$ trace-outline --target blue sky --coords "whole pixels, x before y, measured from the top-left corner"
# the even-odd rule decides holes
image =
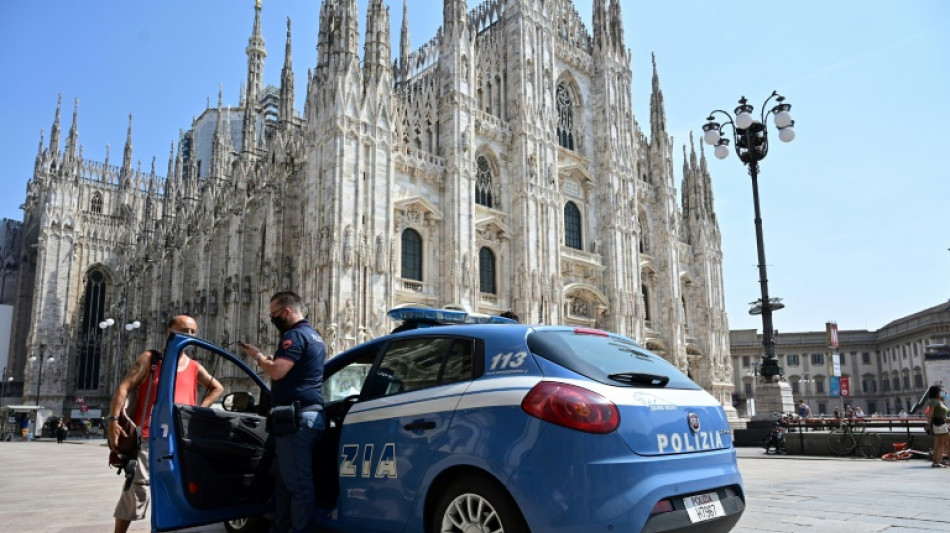
[[[787,96],[796,124],[797,140],[787,145],[774,139],[759,179],[771,296],[783,297],[787,307],[774,316],[778,331],[821,330],[825,321],[836,320],[842,330],[872,328],[950,299],[950,229],[946,120],[950,113],[950,3],[942,0],[781,2],[684,0],[643,2],[624,0],[625,37],[632,54],[634,111],[642,127],[648,131],[652,52],[656,53],[670,132],[676,144],[677,187],[681,181],[682,147],[691,132],[698,135],[711,109],[732,109],[743,94],[758,108],[774,89]],[[223,87],[225,104],[237,105],[246,69],[245,49],[253,21],[253,0],[172,0],[145,2],[118,0],[6,0],[0,20],[0,69],[7,81],[0,86],[0,184],[0,217],[19,219],[42,128],[48,141],[58,93],[63,93],[63,137],[70,126],[74,98],[79,98],[79,136],[86,157],[101,161],[110,143],[113,161],[120,157],[130,113],[134,114],[134,155],[147,170],[154,155],[160,173],[165,174],[170,145]],[[748,303],[758,298],[759,292],[750,178],[735,156],[719,162],[708,152],[723,243],[726,300],[731,329],[760,328],[760,318],[747,315]],[[265,82],[279,85],[288,15],[293,19],[293,55],[299,111],[303,106],[307,69],[315,64],[319,3],[315,0],[263,0],[263,32],[269,54],[265,64]],[[409,0],[413,49],[430,39],[442,21],[438,2]],[[403,4],[390,2],[396,51]],[[590,0],[575,2],[589,28],[592,9]],[[360,0],[361,28],[367,2]]]

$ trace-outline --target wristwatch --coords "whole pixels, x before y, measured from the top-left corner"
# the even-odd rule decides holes
[[[106,417],[106,420],[109,422],[117,421],[119,417],[115,416],[111,416],[111,415]]]

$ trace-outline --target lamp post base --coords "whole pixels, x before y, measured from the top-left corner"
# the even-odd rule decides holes
[[[760,420],[775,421],[775,413],[794,412],[794,404],[791,386],[786,382],[767,382],[756,384],[755,395],[754,393],[756,414],[752,416],[752,420]]]

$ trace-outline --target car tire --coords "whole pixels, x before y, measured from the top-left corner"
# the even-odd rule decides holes
[[[430,520],[430,533],[460,533],[468,531],[491,531],[497,533],[531,533],[517,506],[509,494],[496,483],[480,476],[465,476],[451,482],[439,497]]]
[[[261,516],[255,516],[240,518],[224,522],[225,529],[230,533],[267,533],[270,529],[270,522]]]

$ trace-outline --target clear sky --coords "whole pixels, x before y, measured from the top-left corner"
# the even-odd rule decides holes
[[[891,321],[950,299],[950,174],[947,156],[950,103],[950,2],[943,0],[865,0],[772,2],[687,0],[623,1],[625,36],[632,55],[634,112],[641,126],[648,131],[652,52],[656,53],[670,133],[675,139],[676,184],[682,180],[682,146],[693,132],[700,141],[701,126],[712,109],[732,109],[743,94],[758,108],[774,89],[785,95],[792,107],[798,137],[790,144],[779,143],[773,127],[770,154],[761,164],[760,191],[771,296],[783,297],[787,307],[774,315],[775,328],[782,332],[821,330],[826,320],[836,320],[841,329],[876,329]],[[225,104],[238,105],[240,85],[246,74],[245,48],[253,23],[253,0],[170,0],[143,2],[120,0],[6,0],[0,7],[0,68],[5,80],[0,86],[0,218],[22,219],[20,208],[32,170],[41,128],[48,143],[58,93],[63,93],[63,139],[71,122],[74,99],[79,98],[79,139],[86,157],[101,161],[110,143],[113,162],[121,157],[130,112],[133,116],[134,156],[146,170],[155,156],[159,173],[165,173],[171,143],[210,102],[215,105],[219,84],[223,85]],[[760,328],[760,318],[747,315],[748,303],[759,297],[751,183],[745,168],[734,155],[720,162],[707,150],[723,243],[725,291],[731,329]],[[315,64],[320,2],[313,0],[263,0],[263,31],[266,44],[265,83],[279,85],[288,15],[293,20],[293,60],[298,111],[302,111],[307,69]],[[409,0],[413,49],[432,38],[442,19],[438,1]],[[402,2],[389,2],[397,52]],[[589,29],[592,1],[575,2]],[[365,0],[359,0],[361,29],[365,20]]]

